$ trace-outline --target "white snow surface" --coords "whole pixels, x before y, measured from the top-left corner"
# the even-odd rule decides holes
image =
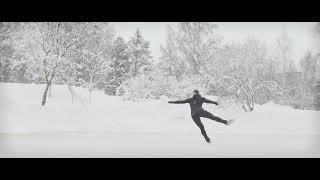
[[[190,108],[188,104],[167,104],[168,98],[163,96],[158,100],[142,100],[137,102],[123,101],[121,97],[105,95],[102,91],[94,91],[91,105],[85,102],[89,92],[85,89],[76,88],[77,94],[82,97],[82,103],[78,100],[71,102],[71,96],[66,85],[53,85],[52,90],[52,96],[48,98],[46,106],[40,106],[41,98],[45,85],[31,84],[0,83],[0,156],[5,157],[148,157],[311,157],[320,157],[320,149],[318,143],[320,135],[320,112],[316,111],[299,110],[271,103],[256,106],[254,112],[244,112],[239,108],[220,102],[219,106],[204,103],[204,108],[215,115],[227,119],[234,118],[236,122],[229,127],[208,119],[202,120],[209,136],[212,140],[212,144],[206,144],[199,130],[190,117]],[[218,97],[204,96],[209,99],[219,101]]]

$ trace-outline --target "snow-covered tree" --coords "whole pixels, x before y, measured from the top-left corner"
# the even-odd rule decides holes
[[[151,64],[151,60],[152,58],[150,49],[150,43],[144,39],[139,29],[137,29],[134,35],[129,41],[129,52],[130,56],[129,61],[131,65],[130,70],[130,74],[133,78],[134,77],[148,69]]]
[[[5,52],[8,51],[8,46],[5,42],[9,37],[10,27],[7,23],[1,22],[0,23],[0,72],[1,72],[10,64],[7,61],[8,58],[5,56],[9,53]]]
[[[217,28],[217,25],[211,23],[203,22],[183,22],[179,23],[177,33],[176,40],[178,44],[178,49],[182,56],[182,59],[186,60],[192,73],[195,74],[200,74],[202,70],[206,69],[205,63],[213,59],[218,45],[219,39],[214,30]]]
[[[0,76],[2,76],[1,80],[7,82],[28,82],[25,76],[27,59],[25,56],[23,49],[23,46],[20,45],[20,40],[21,42],[24,27],[23,26],[24,23],[18,22],[1,22],[3,26],[0,34],[1,38],[0,47]]]
[[[82,71],[86,76],[86,80],[82,81],[85,83],[83,84],[89,91],[89,102],[91,102],[92,91],[93,91],[99,81],[99,79],[97,76],[104,74],[109,69],[107,55],[102,53],[104,52],[103,51],[99,49],[94,49],[96,50],[83,50],[81,56],[80,61],[79,59],[78,63],[81,67]]]
[[[109,94],[114,95],[116,94],[116,90],[123,82],[129,78],[130,74],[129,75],[131,65],[129,61],[130,55],[128,49],[128,43],[121,37],[117,37],[114,41],[110,57],[110,64],[109,66],[110,68],[106,85],[105,92],[105,93]]]
[[[118,91],[123,92],[123,97],[128,100],[151,99],[157,99],[163,96],[174,98],[186,98],[191,96],[194,89],[199,89],[203,94],[207,94],[207,90],[202,86],[203,82],[203,78],[199,75],[198,76],[192,75],[185,75],[179,79],[174,76],[168,76],[160,69],[154,65],[151,72],[146,74],[141,74],[135,77],[129,79],[123,82],[121,86],[118,87]]]
[[[317,66],[316,79],[316,86],[314,92],[314,98],[313,96],[314,101],[314,105],[316,110],[320,111],[320,51],[318,51],[316,57],[315,57],[317,62]],[[320,46],[320,22],[317,22],[315,25],[315,30],[318,42],[318,46]]]
[[[300,65],[302,73],[303,85],[304,90],[302,91],[304,92],[306,96],[311,97],[312,95],[312,87],[318,82],[316,81],[320,81],[320,56],[317,56],[311,53],[312,52],[307,52],[305,56],[306,57],[301,58],[300,61]]]
[[[88,88],[89,94],[89,101],[91,104],[92,95],[92,91],[96,88],[99,83],[103,83],[105,75],[111,69],[109,66],[110,62],[111,42],[113,38],[113,32],[111,26],[107,23],[90,23],[90,25],[85,33],[87,38],[83,42],[78,49],[77,54],[73,58],[73,62],[75,62],[77,66],[77,70],[78,74],[77,84],[80,85],[80,84],[86,88]]]
[[[254,109],[254,105],[257,101],[257,95],[262,93],[262,89],[269,91],[277,92],[279,90],[278,86],[276,82],[268,79],[264,79],[268,60],[267,49],[265,45],[258,40],[254,38],[248,38],[244,43],[236,45],[231,48],[230,59],[228,68],[221,80],[223,82],[225,82],[225,88],[231,92],[232,92],[233,96],[242,103],[242,106],[245,111],[251,111]]]
[[[316,110],[320,111],[320,81],[318,81],[315,87],[314,93],[314,97],[313,102]]]
[[[12,62],[13,50],[12,46],[8,45],[1,45],[0,56],[0,81],[7,81],[9,80],[10,72],[10,66]]]
[[[177,35],[176,33],[171,26],[167,26],[167,37],[165,47],[164,46],[160,46],[161,54],[160,61],[158,64],[159,67],[166,76],[174,76],[177,80],[181,80],[182,77],[186,74],[187,74],[187,66],[188,62],[187,62],[183,59],[182,55],[179,51],[179,46],[176,40],[177,39]]]
[[[30,33],[29,56],[31,60],[30,62],[33,72],[40,72],[39,76],[45,81],[46,85],[45,89],[43,93],[41,105],[45,105],[47,97],[48,90],[52,83],[54,79],[58,76],[64,76],[63,67],[70,63],[70,59],[75,51],[81,43],[85,38],[84,33],[88,27],[88,23],[82,23],[52,22],[44,22],[40,23],[30,23]]]
[[[0,22],[0,81],[8,81],[11,71],[14,66],[14,43],[15,38],[14,38],[17,28],[19,24],[18,23],[10,22]]]
[[[167,31],[166,45],[161,47],[161,57],[158,66],[166,76],[172,76],[176,78],[182,87],[187,84],[191,87],[199,89],[200,88],[209,89],[207,86],[209,81],[212,80],[212,76],[209,76],[209,66],[212,67],[216,62],[217,51],[219,50],[220,42],[220,38],[215,32],[217,25],[205,22],[181,22],[176,27],[168,26]],[[194,81],[198,78],[202,80],[199,83]],[[177,84],[176,88],[179,88]]]

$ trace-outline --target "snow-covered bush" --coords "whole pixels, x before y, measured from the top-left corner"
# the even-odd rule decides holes
[[[198,89],[202,94],[207,94],[206,90],[202,84],[202,78],[198,76],[193,76],[185,77],[178,81],[175,76],[165,76],[160,72],[153,72],[147,75],[143,74],[136,77],[130,79],[125,82],[117,89],[118,95],[123,95],[124,99],[129,100],[146,99],[144,98],[158,99],[163,95],[170,98],[182,99],[187,98],[191,96],[194,89]]]
[[[167,96],[169,97],[182,99],[190,97],[192,94],[193,90],[198,89],[200,92],[200,94],[207,94],[207,90],[204,88],[203,83],[203,78],[202,78],[199,76],[190,76],[188,77],[182,77],[184,78],[179,81],[175,80],[170,81],[170,85],[171,91],[168,92]]]
[[[141,75],[136,77],[132,77],[132,78],[126,81],[120,86],[117,89],[117,94],[120,95],[122,94],[124,99],[127,100],[136,100],[140,99],[153,98],[152,95],[152,90],[151,85],[152,83],[148,76],[147,76],[143,74]]]
[[[315,87],[315,91],[313,99],[314,103],[315,110],[316,110],[320,111],[320,80]]]

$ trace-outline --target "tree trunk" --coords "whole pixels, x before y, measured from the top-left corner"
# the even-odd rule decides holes
[[[91,105],[92,99],[92,94],[93,86],[92,88],[93,77],[91,74],[89,77],[89,102]]]
[[[246,110],[245,105],[242,105],[243,108],[245,112],[247,112],[247,108]]]
[[[45,90],[43,94],[42,101],[41,105],[44,106],[46,104],[47,94],[52,82],[55,72],[57,66],[56,66],[53,71],[49,79],[48,80],[48,76],[46,76],[46,84],[47,82]]]
[[[243,108],[245,112],[249,112],[253,111],[254,107],[254,105],[249,102],[245,103],[247,104],[242,105]]]
[[[74,94],[72,89],[71,88],[68,83],[66,84],[71,95],[72,103],[73,105],[74,101]]]
[[[253,96],[249,96],[251,97],[246,97],[246,102],[244,102],[244,104],[242,106],[245,112],[249,112],[253,111],[254,107],[254,101]]]
[[[46,73],[45,80],[46,78],[46,84],[47,82],[45,90],[43,94],[42,101],[41,105],[44,106],[46,102],[48,90],[51,85],[53,79],[55,75],[56,70],[59,64],[57,63],[54,67],[52,72],[51,75]]]
[[[52,86],[50,84],[48,92],[48,97],[51,97],[52,95],[51,90],[52,92]]]
[[[249,105],[249,110],[252,111],[253,111],[254,107],[254,104],[253,103]]]
[[[91,105],[92,99],[92,89],[90,87],[89,92],[89,102]]]
[[[251,95],[251,99],[249,100],[251,100],[250,105],[250,111],[253,111],[254,107],[254,101],[255,103],[253,95]]]
[[[45,90],[42,97],[42,101],[41,105],[44,106],[46,103],[47,96],[48,90],[51,85],[51,82],[47,82]]]

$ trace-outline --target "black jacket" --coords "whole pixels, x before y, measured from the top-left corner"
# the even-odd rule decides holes
[[[189,103],[190,105],[191,111],[191,115],[193,115],[197,112],[203,110],[202,105],[204,103],[209,103],[218,105],[218,103],[207,99],[203,97],[202,98],[200,94],[195,94],[193,97],[185,100],[179,101],[170,101],[167,103],[178,104],[182,104]]]

